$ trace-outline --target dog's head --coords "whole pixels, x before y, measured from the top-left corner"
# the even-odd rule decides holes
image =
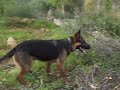
[[[90,49],[92,47],[87,43],[86,42],[83,38],[80,33],[80,29],[73,37],[71,37],[72,42],[72,46],[73,50],[78,49],[82,52],[84,52],[84,49]]]

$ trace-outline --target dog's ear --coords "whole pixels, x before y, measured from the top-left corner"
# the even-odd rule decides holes
[[[80,34],[81,30],[80,28],[79,30],[75,35],[76,38],[80,38]]]

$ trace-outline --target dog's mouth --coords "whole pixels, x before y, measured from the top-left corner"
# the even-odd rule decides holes
[[[79,49],[82,53],[86,53],[87,48],[88,49],[91,49],[91,46],[90,45],[82,46],[80,45],[76,48]]]
[[[86,53],[86,50],[80,47],[79,46],[79,50],[83,53]]]

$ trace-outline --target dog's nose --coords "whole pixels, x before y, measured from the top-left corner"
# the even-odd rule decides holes
[[[88,49],[91,49],[91,47],[92,46],[88,45]]]
[[[91,46],[88,44],[87,43],[85,48],[87,49],[91,49]]]

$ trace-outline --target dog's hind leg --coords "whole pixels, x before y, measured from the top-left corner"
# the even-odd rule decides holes
[[[30,86],[32,84],[30,82],[26,82],[24,79],[25,74],[27,74],[28,73],[30,69],[28,68],[22,68],[20,74],[18,75],[16,79],[22,84],[26,86]]]
[[[22,84],[27,85],[25,86],[29,86],[32,84],[28,82],[27,83],[24,79],[24,76],[29,72],[31,71],[32,60],[31,56],[26,53],[22,52],[19,52],[15,54],[15,59],[16,63],[20,66],[21,70],[19,74],[16,79],[18,80],[16,81],[18,81]]]

